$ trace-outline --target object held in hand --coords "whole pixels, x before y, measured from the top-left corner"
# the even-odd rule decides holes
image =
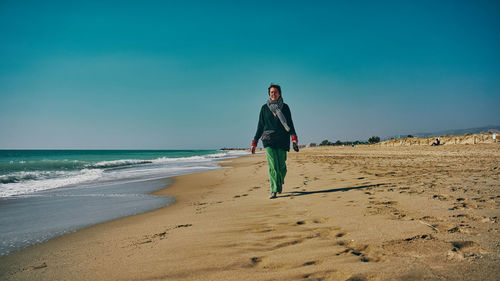
[[[252,154],[254,154],[256,149],[256,146],[251,146],[250,150]]]
[[[255,151],[257,144],[258,140],[252,140],[252,144],[250,150],[253,155],[255,152]]]
[[[293,144],[293,149],[297,152],[299,152],[299,148],[296,142],[291,143]]]

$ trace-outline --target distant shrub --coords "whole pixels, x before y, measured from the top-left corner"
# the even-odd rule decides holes
[[[331,142],[327,140],[324,140],[318,145],[323,146],[343,146],[341,145],[348,146],[362,144],[366,144],[369,142],[359,141],[360,140],[352,141],[342,141],[338,140],[334,143]],[[380,142],[380,137],[379,140]]]
[[[373,136],[369,138],[368,141],[371,145],[372,144],[380,142],[380,137],[376,136]]]
[[[330,145],[330,142],[328,140],[324,140],[318,145],[323,146]]]
[[[413,138],[415,136],[411,135],[408,135],[407,138]]]

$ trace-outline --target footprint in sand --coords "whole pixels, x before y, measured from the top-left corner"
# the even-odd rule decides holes
[[[453,207],[449,208],[449,210],[469,209],[477,209],[477,205],[472,203],[462,202],[456,202],[458,203],[454,203]]]
[[[262,188],[259,186],[255,186],[250,189],[247,191],[252,191]]]
[[[365,276],[361,275],[357,275],[359,274],[352,276],[345,280],[348,281],[368,281],[368,280]]]
[[[344,255],[351,255],[358,256],[361,262],[377,262],[385,260],[384,255],[385,254],[381,254],[377,251],[372,250],[371,246],[364,244],[353,244],[349,242],[340,241],[336,244],[346,248],[340,252],[336,254],[337,256]]]
[[[133,242],[131,246],[137,246],[139,245],[152,243],[157,241],[162,240],[167,238],[168,231],[171,230],[181,228],[191,227],[193,225],[191,224],[180,224],[182,225],[177,225],[174,227],[169,228],[162,232],[153,234],[151,235],[146,235],[141,239],[134,242]]]
[[[337,238],[340,238],[346,235],[346,233],[344,232],[340,232],[335,235]]]
[[[472,235],[478,235],[479,233],[473,230],[475,228],[467,224],[460,224],[460,225],[450,228],[446,231],[449,233],[462,233]]]
[[[485,254],[489,253],[489,252],[481,248],[479,244],[473,241],[455,241],[451,243],[454,248],[447,253],[447,258],[453,260],[457,260],[472,259],[481,258]]]
[[[325,280],[330,274],[335,272],[335,270],[326,270],[324,271],[314,271],[314,272],[298,276],[297,275],[297,279],[317,280]]]
[[[398,202],[394,201],[381,201],[371,200],[367,203],[369,203],[367,207],[369,209],[368,212],[371,215],[389,215],[394,219],[403,220],[407,220],[409,219],[407,213],[402,210],[397,208],[398,204]]]
[[[474,221],[476,221],[484,223],[497,223],[497,221],[498,217],[494,216],[495,217],[477,216],[469,214],[456,214],[458,215],[454,215],[451,217],[462,218],[461,222],[465,224],[465,220],[462,220],[465,218]]]
[[[180,225],[178,225],[174,228],[176,228],[191,227],[193,225],[191,224],[184,224]]]
[[[437,199],[441,201],[447,201],[449,200],[447,196],[439,194],[436,194],[431,198],[436,199]]]
[[[254,267],[261,263],[263,259],[262,257],[252,257],[250,260],[251,264],[249,264],[253,267]]]
[[[48,267],[46,263],[44,261],[42,264],[33,266],[30,266],[24,269],[25,270],[30,270],[28,271],[35,270],[46,268]]]
[[[306,266],[315,265],[319,262],[316,261],[310,261],[305,263],[301,266]]]
[[[301,238],[300,239],[296,239],[289,241],[280,243],[271,248],[273,250],[280,249],[282,248],[291,246],[296,245],[301,243],[306,239]]]
[[[431,240],[435,239],[432,235],[428,234],[422,234],[424,235],[419,235],[404,239],[404,241],[408,242],[412,242],[420,240]]]

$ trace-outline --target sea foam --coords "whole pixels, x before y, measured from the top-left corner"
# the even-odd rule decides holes
[[[182,174],[219,168],[216,161],[237,157],[248,154],[248,151],[219,151],[209,154],[180,157],[161,156],[154,159],[125,159],[94,161],[71,159],[42,159],[38,161],[10,161],[2,164],[3,170],[11,171],[0,176],[0,197],[18,196],[56,188],[102,184],[130,182],[134,181],[174,176]]]

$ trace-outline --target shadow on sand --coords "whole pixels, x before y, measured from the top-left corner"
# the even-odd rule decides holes
[[[384,183],[379,183],[381,184],[376,184],[359,186],[355,187],[337,188],[329,189],[325,190],[311,191],[297,191],[287,192],[283,195],[278,197],[292,197],[308,195],[315,194],[327,193],[336,192],[343,192],[351,190],[361,189],[381,186],[386,184]]]

